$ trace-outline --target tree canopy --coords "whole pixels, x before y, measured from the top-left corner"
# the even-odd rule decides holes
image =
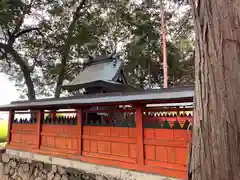
[[[64,81],[68,81],[74,78],[82,68],[82,61],[90,55],[105,55],[118,52],[122,52],[122,58],[125,63],[125,69],[132,83],[144,88],[151,87],[162,87],[162,69],[161,16],[160,18],[161,11],[159,3],[148,3],[139,1],[129,0],[102,1],[96,0],[46,0],[42,1],[32,0],[27,1],[15,0],[3,0],[0,5],[0,39],[0,71],[8,75],[9,79],[15,82],[17,88],[22,94],[22,98],[34,99],[43,96],[50,96],[59,97],[61,94],[61,86]],[[167,36],[167,54],[169,70],[169,86],[175,86],[193,83],[193,56],[194,52],[192,36],[193,30],[190,11],[187,5],[169,0],[164,5],[169,17],[166,22],[168,27]]]

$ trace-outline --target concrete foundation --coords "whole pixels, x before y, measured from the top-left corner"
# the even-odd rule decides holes
[[[19,157],[25,159],[27,159],[29,162],[34,161],[39,161],[47,164],[51,164],[59,166],[63,166],[66,168],[72,168],[89,173],[103,176],[110,180],[111,179],[133,180],[176,180],[178,179],[151,174],[149,174],[123,169],[111,167],[108,167],[100,165],[91,164],[83,162],[71,160],[69,159],[59,158],[51,156],[44,155],[27,152],[20,151],[9,149],[7,149],[6,152],[8,154],[12,157]]]

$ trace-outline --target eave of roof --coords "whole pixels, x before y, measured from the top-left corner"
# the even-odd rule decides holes
[[[126,84],[122,84],[114,81],[108,80],[97,80],[99,81],[95,81],[84,84],[72,85],[66,85],[62,87],[62,88],[66,90],[71,91],[77,90],[83,88],[100,87],[102,87],[109,90],[109,91],[113,91],[120,92],[127,90],[131,91],[132,90],[136,90],[136,88],[132,86]]]
[[[102,94],[87,96],[71,97],[67,97],[55,99],[44,99],[32,101],[21,101],[13,102],[8,105],[0,106],[0,111],[13,110],[36,109],[41,109],[45,108],[49,109],[60,108],[71,108],[90,105],[98,105],[117,104],[121,103],[123,104],[130,103],[128,104],[145,103],[166,103],[191,102],[193,101],[194,91],[193,87],[184,87],[182,88],[172,88],[156,90],[145,91],[141,92],[127,93],[116,93]]]

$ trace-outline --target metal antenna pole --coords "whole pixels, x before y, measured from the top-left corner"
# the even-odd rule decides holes
[[[168,86],[168,70],[167,59],[166,44],[166,35],[165,20],[165,16],[164,9],[163,5],[162,0],[161,1],[161,18],[162,34],[162,43],[163,59],[163,69],[164,75],[163,73],[164,79],[164,88],[167,88]]]

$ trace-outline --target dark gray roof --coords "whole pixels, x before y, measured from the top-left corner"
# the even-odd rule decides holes
[[[0,111],[3,111],[11,109],[16,109],[16,110],[40,108],[42,107],[47,108],[71,108],[78,106],[94,105],[116,103],[160,103],[179,102],[193,102],[194,91],[193,87],[183,87],[181,88],[171,88],[156,90],[145,91],[141,92],[123,93],[112,93],[92,95],[85,95],[81,96],[67,97],[55,99],[44,99],[32,101],[16,101],[4,106],[0,106]]]
[[[63,85],[62,88],[66,89],[75,88],[82,88],[86,87],[89,83],[92,83],[102,81],[108,82],[112,83],[113,80],[113,83],[116,77],[120,72],[121,68],[122,68],[123,64],[121,60],[117,58],[107,58],[106,60],[102,59],[100,60],[102,61],[95,61],[95,62],[91,64],[86,66],[83,71],[82,71],[77,75],[75,79],[68,83]]]
[[[96,87],[101,87],[105,90],[107,90],[107,92],[125,92],[125,91],[127,92],[136,91],[136,88],[130,85],[126,84],[124,84],[109,80],[97,80],[99,81],[90,82],[83,85],[79,85],[72,87],[67,88],[70,89],[75,89],[84,88],[89,87],[87,88]]]

